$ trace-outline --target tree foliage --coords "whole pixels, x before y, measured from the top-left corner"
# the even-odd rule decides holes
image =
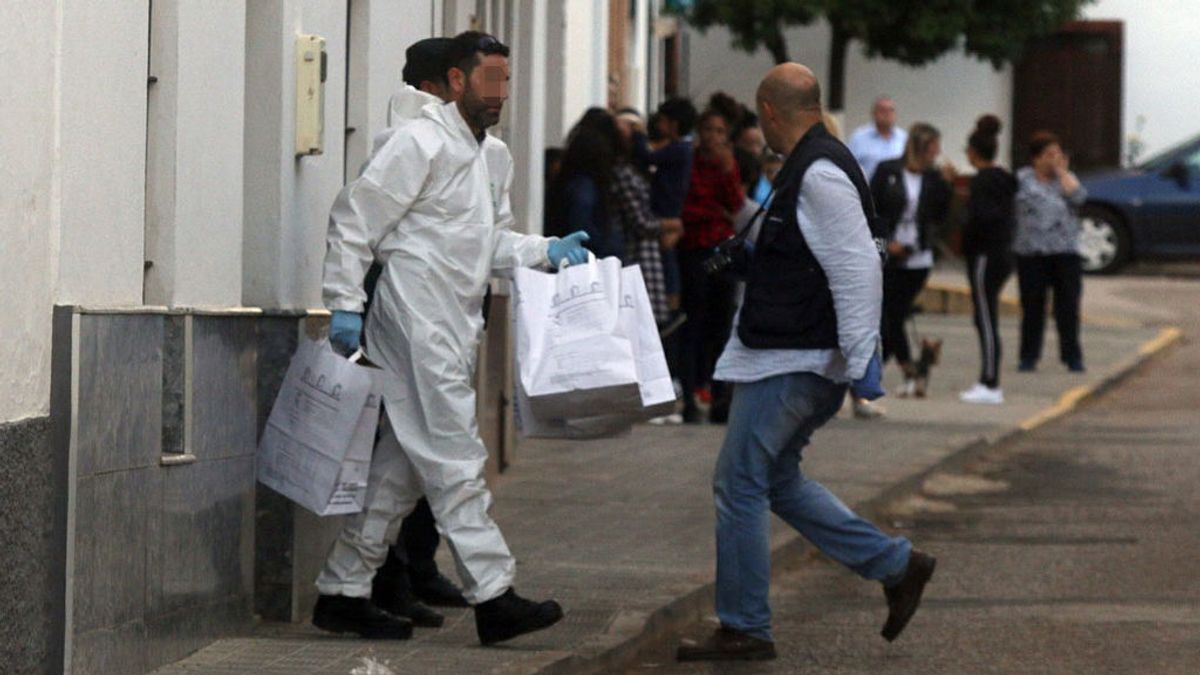
[[[831,108],[841,108],[846,49],[851,41],[858,40],[868,56],[886,58],[913,66],[926,64],[961,44],[968,54],[989,61],[996,67],[1019,58],[1025,45],[1031,40],[1052,32],[1067,21],[1077,18],[1083,6],[1094,0],[695,0],[688,9],[678,10],[691,25],[703,31],[717,24],[727,27],[733,36],[733,47],[752,53],[761,47],[767,49],[778,64],[790,60],[784,32],[788,26],[808,25],[823,17],[831,27],[829,75]]]

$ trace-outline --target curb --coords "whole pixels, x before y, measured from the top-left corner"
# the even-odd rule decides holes
[[[1107,391],[1133,373],[1153,357],[1181,340],[1183,333],[1178,327],[1170,326],[1161,329],[1156,337],[1144,343],[1139,347],[1138,352],[1122,361],[1113,375],[1094,384],[1075,387],[1062,394],[1054,405],[1028,418],[1020,423],[1018,428],[1020,432],[1032,431],[1070,413],[1084,403]]]
[[[875,516],[899,498],[918,490],[929,477],[936,473],[963,469],[984,452],[1015,442],[1031,432],[1059,419],[1106,392],[1141,370],[1155,358],[1182,339],[1183,333],[1177,326],[1161,328],[1157,336],[1143,343],[1134,354],[1121,361],[1114,372],[1095,384],[1076,387],[1064,392],[1053,405],[1021,422],[1013,429],[993,439],[980,438],[955,450],[933,465],[884,489],[874,497],[851,506],[859,512]],[[611,672],[627,665],[630,658],[679,629],[703,619],[712,613],[714,584],[706,583],[644,617],[629,617],[610,626],[610,632],[596,639],[602,651],[588,658],[574,653],[527,671],[544,675],[586,674]],[[771,551],[772,577],[778,572],[793,569],[820,555],[801,538],[797,537]]]
[[[930,281],[918,296],[916,303],[929,312],[940,314],[972,314],[971,292],[968,286]],[[1136,328],[1143,325],[1136,321],[1114,316],[1083,313],[1080,322],[1096,326],[1111,328]],[[1019,300],[1010,296],[1000,296],[999,301],[999,312],[1001,316],[1021,316],[1021,308]]]

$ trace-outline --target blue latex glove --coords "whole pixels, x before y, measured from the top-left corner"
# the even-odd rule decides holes
[[[560,265],[562,260],[566,259],[569,265],[576,265],[585,263],[588,259],[588,251],[582,244],[589,240],[589,235],[583,231],[576,231],[568,236],[550,241],[547,251],[547,256],[551,264],[555,266]]]
[[[360,347],[363,324],[362,316],[357,313],[338,310],[334,310],[332,317],[329,333],[330,340],[335,349],[345,355],[351,354]]]
[[[862,378],[851,382],[851,390],[855,397],[872,401],[883,397],[886,393],[882,386],[882,365],[880,357],[877,352],[872,357]]]

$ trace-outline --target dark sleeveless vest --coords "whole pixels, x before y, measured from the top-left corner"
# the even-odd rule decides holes
[[[774,184],[775,192],[755,244],[739,321],[738,336],[747,347],[762,349],[829,349],[838,347],[837,319],[827,276],[808,246],[800,230],[796,212],[803,179],[808,168],[819,159],[829,160],[846,174],[856,188],[873,237],[881,237],[869,187],[859,165],[847,148],[819,123],[808,131],[791,152]],[[821,227],[846,227],[845,223],[816,223]]]

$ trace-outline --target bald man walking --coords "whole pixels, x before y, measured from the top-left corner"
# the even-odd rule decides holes
[[[684,642],[677,651],[679,660],[751,660],[775,658],[768,599],[770,577],[769,512],[774,512],[826,554],[865,578],[882,582],[889,611],[882,636],[894,641],[912,617],[935,567],[934,558],[913,549],[907,538],[888,536],[849,509],[831,492],[799,471],[800,454],[814,432],[837,414],[849,386],[854,395],[871,400],[882,397],[879,334],[882,287],[881,258],[870,227],[875,215],[868,184],[852,154],[822,126],[819,85],[809,68],[791,62],[771,69],[756,93],[759,120],[769,147],[788,158],[773,185],[775,193],[755,243],[748,270],[744,300],[734,330],[718,364],[715,378],[735,384],[727,434],[714,474],[717,553],[716,607],[721,626],[703,643]]]

